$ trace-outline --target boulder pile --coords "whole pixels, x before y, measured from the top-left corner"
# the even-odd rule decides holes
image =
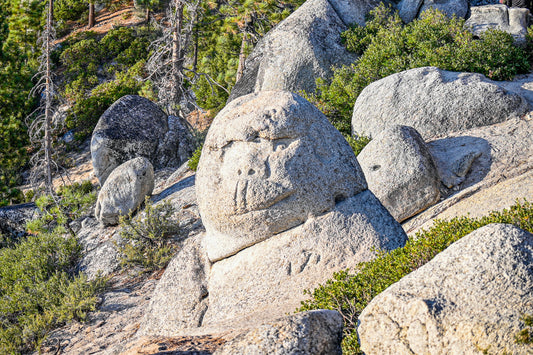
[[[199,165],[196,188],[201,216],[206,228],[206,234],[187,242],[168,267],[157,287],[140,330],[141,334],[167,335],[188,332],[200,326],[204,329],[245,328],[260,321],[269,321],[295,310],[301,299],[294,291],[311,288],[326,280],[332,273],[374,258],[376,250],[390,250],[403,246],[407,239],[401,227],[368,189],[363,174],[351,149],[340,133],[334,129],[321,112],[300,96],[284,91],[271,91],[248,95],[233,101],[216,117],[206,139]]]

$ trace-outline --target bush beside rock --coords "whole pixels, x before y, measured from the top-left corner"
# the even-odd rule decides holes
[[[476,230],[453,244],[428,263],[391,286],[371,301],[360,315],[358,332],[364,354],[433,353],[462,353],[475,354],[508,352],[518,354],[527,353],[528,346],[515,343],[515,336],[522,328],[522,316],[530,311],[533,300],[533,235],[512,225],[492,224]]]

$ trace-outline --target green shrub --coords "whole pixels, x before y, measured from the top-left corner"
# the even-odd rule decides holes
[[[56,0],[54,3],[54,19],[56,23],[56,29],[59,35],[64,35],[68,33],[68,23],[74,21],[81,23],[85,23],[87,19],[88,15],[88,9],[87,2],[83,0]]]
[[[26,144],[28,144],[28,139],[26,129],[20,120],[11,117],[4,119],[0,118],[0,206],[21,202],[23,199],[20,190],[15,188],[20,181],[20,177],[19,173],[22,167],[24,167],[27,161],[27,157]]]
[[[35,202],[41,213],[41,217],[28,223],[26,229],[32,233],[44,233],[52,231],[56,228],[68,229],[68,223],[82,216],[87,213],[96,201],[96,193],[93,186],[90,181],[86,181],[80,184],[76,183],[69,186],[64,186],[59,189],[57,199],[48,195],[44,195],[38,198]]]
[[[200,159],[201,153],[203,146],[203,144],[202,144],[198,146],[189,160],[188,163],[187,162],[189,168],[194,171],[197,171],[198,165]]]
[[[363,135],[361,135],[357,137],[353,137],[349,135],[345,135],[345,137],[347,141],[351,147],[356,157],[371,140],[371,138],[367,136]]]
[[[455,18],[451,19],[437,10],[427,10],[417,19],[404,25],[398,14],[383,4],[371,11],[367,27],[356,27],[347,31],[342,35],[348,50],[362,54],[355,64],[335,69],[333,78],[328,82],[317,80],[317,93],[307,95],[328,117],[341,132],[350,134],[350,122],[354,104],[361,91],[372,82],[401,71],[424,66],[434,66],[445,70],[481,73],[494,80],[509,80],[516,74],[529,72],[528,52],[514,45],[512,35],[501,31],[489,30],[477,40],[464,26],[464,20]]]
[[[87,312],[95,309],[97,302],[95,295],[104,285],[104,281],[100,279],[89,282],[84,275],[78,275],[74,272],[81,254],[81,248],[76,237],[66,233],[65,226],[69,219],[79,215],[95,202],[94,194],[90,182],[61,189],[59,193],[59,205],[52,203],[53,199],[48,196],[41,197],[37,203],[41,210],[42,215],[39,219],[28,224],[31,234],[16,243],[4,248],[0,249],[0,326],[0,353],[5,354],[30,352],[36,348],[50,330],[73,319],[81,320],[85,319]]]
[[[76,78],[80,75],[90,76],[91,75],[96,75],[98,65],[102,62],[102,49],[99,45],[98,40],[94,38],[90,38],[88,39],[84,39],[74,43],[62,51],[60,58],[61,63],[66,66],[67,69],[65,73],[68,78]]]
[[[502,223],[513,224],[528,231],[533,232],[533,204],[524,200],[523,204],[517,201],[513,206],[500,212],[492,212],[487,216],[480,218],[458,217],[448,221],[437,220],[430,229],[417,232],[415,237],[410,239],[403,248],[399,248],[390,252],[379,252],[375,260],[359,264],[355,270],[346,270],[335,273],[332,278],[312,291],[306,290],[305,293],[311,295],[310,299],[302,302],[302,306],[298,311],[303,311],[315,309],[330,309],[339,311],[343,316],[345,323],[345,336],[343,340],[343,354],[360,354],[360,350],[356,332],[358,316],[371,300],[389,286],[398,281],[404,276],[430,261],[433,257],[453,243],[476,229],[491,223]]]
[[[522,329],[515,337],[515,342],[519,344],[533,344],[533,315],[525,315],[521,318],[526,328]]]
[[[144,216],[139,213],[136,217],[132,217],[132,213],[127,217],[121,217],[120,222],[122,229],[120,233],[123,240],[118,246],[119,250],[122,255],[121,262],[124,267],[133,267],[138,266],[147,271],[151,271],[164,268],[173,256],[176,250],[176,241],[180,236],[180,232],[179,223],[172,217],[176,210],[168,203],[163,203],[154,207],[147,196],[145,204]]]
[[[74,105],[67,115],[66,124],[67,129],[77,129],[76,139],[82,139],[91,133],[99,118],[108,107],[122,96],[133,94],[150,95],[149,84],[143,81],[146,76],[144,69],[145,61],[149,53],[148,48],[151,41],[158,33],[143,27],[138,28],[120,27],[109,31],[101,40],[94,32],[90,32],[70,38],[63,43],[63,48],[59,56],[61,64],[65,66],[66,81],[64,87],[64,96]],[[99,84],[104,78],[108,81]]]

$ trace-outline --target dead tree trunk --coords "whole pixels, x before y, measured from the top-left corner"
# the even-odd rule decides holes
[[[172,80],[174,86],[172,96],[172,104],[178,104],[183,94],[182,90],[183,80],[182,76],[183,68],[183,58],[181,38],[183,19],[183,4],[181,0],[176,0],[175,24],[173,29],[172,38]],[[178,108],[174,107],[172,108],[174,115]]]
[[[94,1],[90,1],[89,4],[89,8],[88,23],[88,27],[89,29],[95,26],[95,6]]]
[[[48,31],[46,31],[46,42],[45,59],[46,63],[45,99],[45,116],[44,139],[45,166],[46,186],[49,194],[53,194],[52,169],[52,148],[51,125],[52,115],[53,85],[51,75],[52,72],[51,67],[51,60],[50,56],[52,48],[51,47],[52,41],[51,34],[51,30],[53,26],[53,0],[49,0],[49,9],[47,19],[47,23]]]
[[[58,166],[53,158],[53,132],[57,127],[58,123],[54,116],[54,102],[56,95],[52,69],[51,54],[55,36],[53,20],[54,16],[53,9],[54,0],[48,0],[47,16],[45,26],[39,40],[41,42],[42,54],[39,58],[40,63],[39,72],[35,75],[40,78],[32,90],[32,94],[41,96],[39,108],[35,111],[38,115],[33,114],[29,117],[33,118],[29,127],[30,141],[39,148],[29,161],[32,166],[30,179],[32,183],[37,189],[43,183],[47,194],[54,195],[53,180],[52,180],[54,172],[58,171]]]
[[[244,73],[246,56],[245,51],[247,44],[247,32],[244,31],[243,34],[240,51],[239,55],[239,59],[237,72],[236,77],[236,82],[240,80],[242,77]]]

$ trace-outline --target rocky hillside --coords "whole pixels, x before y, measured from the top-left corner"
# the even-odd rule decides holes
[[[261,38],[246,60],[243,74],[209,128],[202,149],[193,154],[197,139],[184,117],[170,115],[144,96],[126,95],[114,102],[97,120],[86,155],[99,186],[91,199],[78,203],[77,213],[61,212],[42,202],[0,209],[0,232],[15,239],[33,238],[48,226],[65,226],[58,233],[80,243],[79,258],[69,272],[85,277],[82,282],[92,286],[106,279],[107,287],[95,289],[83,316],[73,316],[46,329],[38,350],[46,354],[328,354],[355,353],[376,354],[501,353],[526,354],[533,351],[533,209],[529,202],[533,197],[533,75],[528,73],[506,81],[496,81],[478,73],[450,71],[434,66],[421,66],[372,80],[351,103],[351,136],[344,136],[332,123],[332,112],[320,112],[322,79],[334,79],[339,72],[331,66],[357,67],[368,54],[351,52],[340,37],[354,24],[365,25],[365,17],[379,5],[371,1],[309,0]],[[447,15],[470,16],[461,35],[475,31],[485,43],[481,32],[492,26],[511,33],[501,35],[515,51],[522,51],[528,27],[522,19],[526,11],[499,5],[473,6],[465,2],[403,1],[395,5],[400,18],[417,26],[426,8],[435,7]],[[37,215],[44,221],[26,231],[20,225]],[[353,149],[364,133],[371,139],[356,155]],[[368,31],[369,49],[378,43]]]

